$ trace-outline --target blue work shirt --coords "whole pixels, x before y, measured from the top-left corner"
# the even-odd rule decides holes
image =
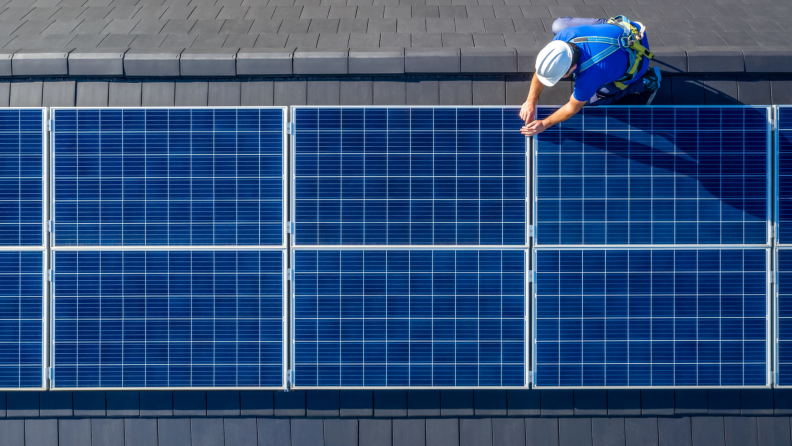
[[[626,73],[629,57],[625,51],[619,50],[580,73],[580,68],[584,62],[611,46],[606,44],[585,42],[575,44],[581,49],[581,55],[575,72],[576,76],[573,95],[576,100],[583,102],[590,100],[601,86],[618,80]],[[604,24],[602,25],[590,25],[570,27],[559,32],[553,39],[567,42],[578,37],[598,37],[621,38],[624,29],[615,25]],[[642,65],[629,84],[640,79],[647,69],[649,60],[644,58]],[[641,43],[645,48],[649,49],[648,40],[645,33]]]

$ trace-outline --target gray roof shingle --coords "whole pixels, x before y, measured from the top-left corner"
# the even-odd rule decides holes
[[[459,67],[487,73],[493,68],[466,64],[464,58],[497,58],[510,73],[524,54],[528,54],[552,39],[551,26],[557,16],[601,16],[625,14],[647,24],[650,45],[669,63],[658,63],[667,70],[709,69],[708,73],[741,72],[761,69],[779,73],[792,72],[792,65],[780,63],[765,67],[770,49],[775,58],[792,56],[785,30],[792,29],[792,7],[784,0],[765,0],[757,4],[741,4],[704,0],[664,3],[660,1],[635,3],[631,0],[592,1],[574,0],[376,0],[10,0],[0,10],[0,51],[124,48],[159,50],[192,48],[209,49],[300,48],[302,52],[312,49],[318,52],[307,59],[325,60],[322,50],[396,48],[437,50],[444,48],[478,49],[442,57],[426,66],[430,73],[444,66],[443,57],[458,57],[449,72],[457,72]],[[425,53],[404,51],[404,65],[409,72],[421,72]],[[375,66],[383,56],[375,51],[363,51],[353,57],[356,64],[370,56]],[[706,61],[712,51],[719,63],[710,66]],[[529,55],[520,65],[520,73],[529,69]]]

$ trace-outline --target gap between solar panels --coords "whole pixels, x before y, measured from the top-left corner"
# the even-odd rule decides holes
[[[287,109],[283,107],[245,107],[177,108],[53,108],[51,130],[52,164],[52,319],[50,387],[54,389],[285,389],[287,384],[287,233],[286,229]]]

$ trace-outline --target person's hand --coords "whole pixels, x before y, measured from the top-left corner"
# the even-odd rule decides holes
[[[532,122],[521,128],[521,133],[526,136],[533,136],[537,135],[547,129],[547,127],[542,120],[536,120]]]
[[[527,123],[531,122],[535,119],[536,113],[536,106],[533,102],[526,101],[522,106],[519,115],[521,119]]]

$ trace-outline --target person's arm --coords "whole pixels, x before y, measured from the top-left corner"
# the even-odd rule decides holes
[[[568,103],[546,118],[542,120],[536,120],[528,124],[521,129],[521,134],[528,136],[533,136],[542,132],[552,126],[565,121],[569,119],[580,111],[585,106],[586,102],[582,102],[575,99],[574,95],[572,95]]]
[[[545,85],[541,83],[534,72],[528,96],[520,111],[520,118],[527,123],[532,122],[536,116],[536,106],[540,95]]]

